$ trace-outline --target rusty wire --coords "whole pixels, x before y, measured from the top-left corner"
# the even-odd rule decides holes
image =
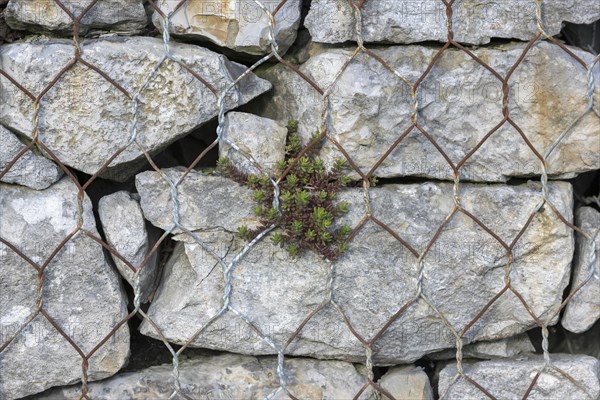
[[[526,45],[521,55],[504,77],[469,49],[454,39],[453,22],[453,7],[455,0],[440,0],[445,8],[447,27],[447,40],[433,57],[417,80],[412,82],[365,45],[362,35],[362,8],[367,0],[349,1],[356,21],[355,38],[357,46],[328,86],[324,88],[279,54],[275,34],[275,16],[288,0],[282,0],[271,13],[260,0],[252,0],[269,18],[269,43],[271,51],[250,67],[223,91],[219,92],[195,70],[170,54],[170,20],[188,0],[181,0],[168,15],[151,0],[147,0],[162,20],[163,55],[136,92],[131,93],[100,69],[87,61],[80,47],[81,20],[99,0],[93,0],[76,16],[59,0],[53,0],[73,21],[73,57],[36,96],[1,68],[0,74],[32,101],[32,140],[0,173],[3,177],[35,145],[56,162],[78,189],[77,225],[41,264],[34,261],[6,239],[0,238],[1,242],[37,271],[37,307],[21,327],[0,346],[0,352],[4,351],[35,317],[41,314],[76,351],[82,359],[81,386],[80,398],[90,399],[88,385],[89,359],[130,319],[137,314],[147,321],[172,355],[173,398],[178,395],[190,399],[182,389],[179,374],[179,356],[213,323],[227,311],[231,311],[277,354],[276,375],[280,384],[267,398],[272,398],[283,390],[292,400],[297,398],[287,387],[289,372],[285,370],[285,358],[288,348],[312,319],[324,308],[331,306],[338,312],[348,329],[365,348],[366,381],[354,398],[359,397],[370,387],[389,399],[395,398],[375,382],[373,368],[373,346],[397,319],[418,301],[423,301],[436,313],[455,339],[457,373],[452,382],[464,379],[491,399],[497,399],[485,386],[468,375],[463,368],[463,338],[501,296],[514,295],[541,330],[544,365],[539,369],[523,395],[523,399],[528,398],[542,373],[554,373],[563,377],[591,398],[581,383],[554,365],[548,347],[548,321],[552,320],[584,286],[600,280],[595,265],[595,239],[599,232],[584,232],[561,214],[549,199],[547,160],[557,146],[585,114],[593,112],[600,116],[593,94],[594,80],[592,70],[600,59],[598,55],[588,65],[560,42],[546,33],[543,21],[542,0],[534,0],[537,32]],[[246,157],[255,167],[262,171],[262,167],[236,144],[222,135],[226,109],[224,99],[228,92],[257,67],[273,58],[307,82],[322,98],[320,140],[329,142],[346,158],[350,166],[361,178],[365,212],[347,240],[352,240],[369,220],[386,231],[414,256],[418,278],[413,297],[399,308],[371,338],[362,337],[333,295],[333,277],[336,263],[331,263],[326,282],[326,295],[324,301],[308,314],[287,339],[280,347],[249,318],[230,304],[230,297],[234,281],[232,273],[236,266],[275,226],[268,227],[252,240],[229,263],[220,257],[192,231],[180,223],[178,187],[210,150],[224,142]],[[78,63],[95,72],[121,92],[131,104],[132,116],[129,141],[116,152],[82,185],[68,168],[43,142],[39,134],[40,127],[38,119],[45,95]],[[122,319],[86,354],[44,308],[43,286],[45,269],[67,243],[79,235],[89,237],[128,266],[134,273],[134,309]],[[169,186],[172,209],[172,225],[160,238],[137,268],[96,234],[85,229],[82,213],[85,191],[108,167],[115,158],[132,145],[137,146],[152,167]],[[223,306],[176,352],[158,326],[140,307],[140,273],[163,242],[176,229],[183,231],[212,256],[222,268],[224,281]],[[411,131],[421,134],[431,143],[452,169],[454,206],[423,249],[416,249],[390,227],[373,215],[370,200],[371,179],[379,167]],[[156,164],[149,153],[138,140],[138,98],[164,62],[173,62],[180,65],[207,88],[218,100],[218,116],[217,139],[201,152],[177,180],[170,179]],[[410,90],[412,108],[410,124],[365,175],[342,146],[329,133],[330,98],[338,80],[360,53],[376,61]],[[502,85],[502,120],[488,132],[456,165],[420,122],[418,95],[421,85],[442,55],[452,47],[458,49],[492,74]],[[460,170],[475,152],[505,124],[513,127],[541,165],[541,195],[539,203],[511,242],[506,242],[461,204],[460,185]],[[424,291],[424,259],[446,226],[460,212],[490,235],[506,252],[506,263],[503,286],[466,326],[457,331]],[[533,47],[543,39],[560,48],[580,66],[588,81],[587,106],[556,139],[548,149],[538,149],[532,144],[527,135],[511,117],[509,107],[511,101],[509,83],[511,77]],[[574,289],[549,318],[538,317],[510,281],[515,247],[537,214],[544,206],[550,208],[557,218],[572,230],[581,234],[589,241],[591,248],[588,276]],[[274,195],[273,207],[281,213],[279,202],[279,185],[302,156],[320,141],[315,139],[306,147],[278,178],[271,179]],[[439,393],[443,399],[447,393]]]

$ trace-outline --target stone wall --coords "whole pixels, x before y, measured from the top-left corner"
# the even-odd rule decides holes
[[[600,260],[600,61],[593,43],[571,35],[588,24],[600,29],[600,6],[594,1],[311,0],[160,1],[125,0],[0,0],[0,399],[79,399],[239,398],[382,399],[595,399],[599,397]]]

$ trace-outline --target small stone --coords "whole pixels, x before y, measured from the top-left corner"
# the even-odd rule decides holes
[[[579,232],[576,232],[576,245],[573,266],[573,281],[571,285],[573,290],[579,287],[585,280],[589,278],[588,282],[568,301],[562,320],[562,326],[571,332],[580,333],[587,331],[600,317],[600,236],[599,232],[600,226],[600,212],[590,207],[582,207],[576,211],[576,225],[592,237],[595,237],[595,258],[592,265],[592,241]]]
[[[255,55],[263,55],[271,52],[270,33],[270,16],[253,0],[218,1],[210,2],[202,0],[189,0],[170,18],[169,31],[174,35],[192,39],[210,41],[220,46],[239,52]],[[280,6],[281,0],[262,0],[261,3],[269,13],[278,12],[274,15],[275,25],[274,32],[279,54],[283,55],[294,42],[300,22],[300,0],[288,0]],[[167,15],[179,5],[180,1],[172,0],[163,0],[157,3],[162,12]],[[153,23],[159,30],[163,29],[163,18],[155,11],[153,18]]]
[[[54,386],[72,384],[81,380],[83,359],[75,349],[59,332],[41,312],[36,314],[38,297],[41,296],[42,308],[86,356],[127,316],[126,299],[115,270],[107,263],[100,245],[80,231],[65,244],[48,263],[44,271],[41,287],[37,284],[38,274],[35,268],[4,243],[0,244],[0,318],[0,344],[7,345],[0,353],[0,399],[15,399],[40,392]],[[78,188],[66,177],[48,188],[39,191],[16,185],[0,184],[0,236],[41,268],[65,238],[76,229],[78,216]],[[106,378],[114,374],[126,364],[129,354],[129,327],[125,324],[89,358],[88,379],[92,381]],[[83,229],[98,237],[90,199],[85,195],[82,209]]]
[[[66,72],[40,101],[42,111],[39,116],[39,125],[43,127],[42,141],[65,164],[91,175],[95,173],[130,140],[133,114],[132,103],[127,96],[98,73],[78,63]],[[177,63],[167,59],[139,95],[136,139],[145,150],[153,154],[217,116],[219,94],[246,70],[245,66],[231,62],[224,56],[198,46],[173,42],[170,46],[171,57],[182,61],[206,81],[217,93],[213,93],[210,88]],[[163,40],[147,37],[115,37],[82,41],[81,45],[82,57],[88,62],[103,71],[133,97],[165,54]],[[41,39],[37,41],[14,43],[0,47],[0,62],[4,71],[34,94],[41,92],[73,57],[75,49],[71,42],[53,39]],[[0,89],[5,95],[0,107],[0,122],[18,134],[31,135],[34,106],[31,99],[19,90],[4,76],[0,76]],[[227,111],[241,105],[271,88],[270,83],[250,73],[229,91],[224,100]],[[112,161],[105,174],[124,180],[137,172],[129,166],[145,158],[137,144],[133,143]],[[121,175],[114,174],[114,169],[120,170]]]
[[[80,34],[85,35],[89,34],[114,33],[125,35],[132,35],[141,33],[145,30],[148,20],[144,9],[142,0],[100,0],[81,18]],[[67,13],[53,0],[9,0],[5,13],[7,24],[14,29],[38,32],[50,32],[65,35],[72,34],[73,26],[73,21]],[[77,19],[91,2],[75,0],[62,0],[61,2]]]
[[[563,399],[567,400],[592,399],[597,399],[600,394],[600,362],[596,358],[583,355],[550,354],[552,365],[566,373],[577,382],[577,385],[555,370],[546,368],[539,377],[528,398],[538,400],[546,400]],[[519,399],[524,397],[528,388],[538,372],[544,368],[545,363],[542,355],[532,355],[514,358],[479,362],[471,365],[464,365],[465,374],[480,385],[497,399]],[[455,383],[451,383],[457,373],[456,365],[452,364],[444,368],[440,374],[438,391],[441,397],[445,394],[444,399],[453,400],[486,400],[490,398],[479,389],[461,377]]]
[[[243,154],[232,147],[226,141],[221,141],[219,148],[219,157],[226,157],[234,167],[247,174],[260,176],[266,174],[273,176],[277,173],[277,162],[284,160],[287,134],[287,128],[276,121],[246,113],[238,112],[229,112],[225,117],[225,122],[223,126],[223,138],[232,142],[239,147],[241,151],[251,156],[260,167],[260,169]]]
[[[6,183],[14,183],[26,186],[33,189],[39,190],[44,189],[60,179],[63,175],[63,171],[54,162],[37,153],[35,147],[22,155],[0,180]],[[4,170],[13,160],[26,146],[12,132],[0,125],[0,153],[0,172]]]
[[[140,267],[159,238],[160,234],[157,229],[146,222],[138,201],[129,192],[121,191],[101,198],[99,202],[98,211],[107,243],[112,247],[124,258],[131,263],[136,270]],[[141,303],[145,303],[156,287],[158,275],[158,250],[152,254],[144,265],[140,273],[140,295]],[[118,270],[131,286],[134,287],[134,273],[128,265],[111,253],[112,258]]]
[[[396,400],[434,400],[432,389],[427,375],[422,369],[411,366],[401,366],[392,368],[378,381],[379,385],[393,396]],[[386,399],[382,396],[376,399],[382,398]]]
[[[443,2],[435,0],[368,0],[361,6],[362,37],[365,42],[379,42],[403,44],[430,41],[447,42],[448,35],[446,7]],[[493,38],[519,39],[525,41],[531,40],[538,31],[535,5],[535,1],[509,0],[502,1],[486,0],[478,1],[459,1],[452,5],[453,16],[452,21],[454,40],[468,44],[487,44]],[[313,0],[305,24],[315,41],[326,43],[340,43],[348,41],[356,41],[356,21],[353,6],[346,0]],[[569,0],[557,0],[542,3],[542,19],[546,33],[551,37],[560,33],[564,21],[580,24],[589,24],[600,18],[600,7],[595,0],[582,0],[574,2]]]
[[[463,347],[463,357],[468,358],[484,359],[507,358],[514,357],[524,353],[534,353],[535,349],[527,334],[523,334],[495,341],[484,341],[472,343]],[[456,358],[456,349],[452,350],[445,350],[440,352],[427,355],[428,358],[434,360],[448,360]]]

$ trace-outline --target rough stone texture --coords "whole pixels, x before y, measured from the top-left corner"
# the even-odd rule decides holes
[[[0,354],[0,399],[13,399],[42,391],[52,386],[72,384],[81,379],[82,358],[41,313],[27,323],[35,313],[38,293],[36,270],[8,246],[3,243],[0,247],[1,266],[0,271],[0,336],[2,345],[11,341]],[[105,260],[101,246],[90,238],[77,233],[56,255],[44,270],[42,292],[43,309],[80,348],[87,355],[127,314],[126,303],[117,274]],[[12,244],[38,265],[42,265],[57,247],[76,227],[77,215],[77,188],[67,177],[47,189],[38,191],[15,185],[0,184],[0,237]],[[97,380],[112,376],[126,363],[129,353],[129,329],[125,324],[89,359],[89,380]],[[91,202],[86,196],[83,205],[83,228],[97,235]]]
[[[116,250],[137,269],[138,269],[160,236],[156,228],[148,224],[144,218],[139,202],[129,193],[125,191],[120,191],[102,198],[99,202],[98,212],[105,236],[108,244]],[[144,265],[140,273],[141,302],[145,303],[156,287],[158,278],[158,252],[154,252]],[[111,254],[113,260],[118,270],[131,286],[134,287],[134,273],[131,268],[116,256]]]
[[[567,400],[592,399],[597,399],[600,394],[600,363],[595,357],[581,355],[551,354],[553,365],[568,374],[583,387],[584,391],[579,388],[557,372],[550,370],[544,371],[537,381],[528,398],[534,400],[546,400],[563,399]],[[544,366],[543,356],[533,356],[510,359],[486,361],[464,366],[465,373],[498,399],[513,399],[522,398],[536,375]],[[468,400],[490,399],[484,393],[464,379],[460,379],[451,387],[452,380],[457,372],[455,364],[448,366],[441,371],[439,381],[439,392],[441,396],[450,387],[444,399],[455,400]]]
[[[197,242],[185,233],[174,237],[180,241],[165,268],[162,281],[148,313],[169,341],[183,344],[222,308],[223,271],[211,252],[231,262],[245,244],[234,233],[240,225],[253,223],[251,192],[221,178],[210,178],[193,171],[180,187],[180,219],[211,251],[203,250]],[[278,345],[285,343],[307,315],[325,300],[328,270],[333,266],[310,252],[291,260],[284,249],[275,246],[266,238],[252,249],[233,271],[232,307],[246,315]],[[390,234],[369,221],[350,244],[350,251],[334,263],[333,294],[359,335],[368,338],[374,336],[397,311],[416,295],[417,259]],[[468,217],[459,212],[450,220],[424,259],[425,277],[424,292],[457,330],[463,329],[502,288],[506,260],[504,248]],[[560,304],[562,293],[568,282],[574,242],[571,230],[548,209],[534,216],[531,224],[515,246],[512,282],[536,315],[552,325],[558,318],[549,319]],[[385,185],[371,190],[370,197],[374,216],[386,224],[415,249],[422,251],[453,207],[452,185],[443,182],[405,185]],[[411,362],[428,353],[454,347],[454,339],[441,320],[423,301],[418,301],[393,322],[377,343],[374,359],[379,364]],[[511,243],[539,203],[540,187],[536,182],[518,186],[464,184],[461,188],[462,204],[505,241]],[[364,349],[344,324],[341,315],[331,306],[327,306],[312,318],[286,350],[292,354],[364,362]],[[500,297],[465,335],[465,343],[511,337],[533,327],[534,322],[514,295],[507,293]],[[193,346],[253,354],[273,354],[273,350],[231,312],[227,312],[192,342]],[[170,226],[171,211],[158,174],[151,172],[138,175],[137,186],[145,216],[154,224],[162,228]],[[572,219],[572,189],[566,182],[550,183],[551,200],[568,221]],[[341,222],[356,227],[364,212],[362,189],[344,191],[339,197],[349,202],[351,211]],[[146,322],[140,328],[143,335],[157,335]],[[182,173],[167,169],[166,174],[174,179]]]
[[[244,153],[251,155],[261,168],[257,168],[248,158],[225,142],[220,142],[219,151],[220,157],[227,157],[232,164],[240,170],[248,174],[261,175],[265,173],[273,175],[277,172],[276,163],[285,158],[285,150],[287,134],[287,128],[278,122],[247,113],[235,112],[229,112],[225,117],[225,122],[223,128],[223,137],[236,144]]]
[[[391,151],[392,146],[411,124],[412,102],[411,89],[372,57],[362,54],[352,61],[333,87],[329,107],[328,132],[348,153],[365,175],[389,149],[390,154],[374,173],[381,177],[415,176],[440,179],[452,179],[453,174],[450,166],[433,144],[415,128]],[[444,53],[418,88],[418,122],[435,140],[454,164],[458,164],[502,119],[502,88],[499,80],[465,53],[451,48]],[[539,152],[543,155],[558,137],[587,107],[587,80],[585,70],[556,45],[542,42],[533,47],[510,78],[510,115]],[[466,161],[460,172],[462,180],[481,181],[505,181],[512,177],[540,175],[541,163],[514,127],[505,123]],[[258,114],[284,123],[291,119],[299,119],[299,131],[306,143],[315,129],[321,126],[322,96],[295,72],[281,64],[263,69],[259,74],[272,82],[275,87],[271,95],[260,100],[256,108]],[[569,133],[548,159],[548,172],[552,178],[569,178],[581,172],[600,168],[599,116],[589,112]],[[372,50],[412,83],[416,82],[439,49],[421,46],[395,46]],[[312,49],[312,57],[299,68],[322,88],[327,89],[354,49],[317,48]],[[513,43],[474,50],[475,54],[504,77],[525,49],[525,43]],[[321,152],[327,162],[343,157],[342,152],[327,142]],[[600,63],[593,68],[596,79],[595,99],[600,102]],[[588,63],[592,61],[592,55],[576,49],[571,50]]]
[[[592,207],[581,207],[576,214],[576,225],[593,237],[595,234],[596,254],[594,264],[590,267],[592,245],[591,241],[578,232],[576,234],[576,246],[573,266],[573,277],[572,288],[575,289],[595,271],[599,271],[600,259],[600,235],[598,231],[600,227],[600,213]],[[571,332],[580,333],[589,329],[600,317],[600,282],[598,277],[593,277],[573,296],[567,305],[562,320],[563,327]]]
[[[63,174],[62,170],[52,161],[30,150],[25,153],[21,157],[0,180],[6,183],[15,183],[29,187],[33,189],[45,189],[60,178]],[[0,172],[4,170],[23,149],[27,146],[17,138],[12,132],[0,125],[0,157]]]
[[[270,30],[270,20],[268,15],[252,0],[216,1],[190,0],[172,16],[169,27],[172,34],[192,39],[208,40],[220,46],[240,52],[256,55],[266,54],[272,52],[269,38]],[[275,38],[278,45],[278,54],[283,54],[294,42],[300,22],[300,0],[289,0],[280,8],[275,16]],[[158,4],[165,14],[171,13],[180,2],[176,0],[162,0]],[[282,1],[279,0],[262,0],[261,2],[271,14]],[[155,12],[153,18],[153,22],[158,29],[162,30],[163,19]]]
[[[236,231],[242,224],[252,228],[260,226],[260,222],[253,212],[255,205],[253,191],[226,178],[218,176],[205,174],[197,171],[191,171],[178,187],[179,198],[180,222],[187,229],[192,231],[208,227],[222,226],[231,231]],[[141,198],[140,202],[145,218],[154,225],[166,231],[170,230],[173,225],[173,207],[169,185],[159,174],[153,171],[148,171],[136,175],[136,188]],[[184,170],[183,168],[162,169],[166,176],[173,182],[178,181]],[[179,228],[175,228],[172,233],[179,233],[184,232]]]
[[[535,349],[527,334],[522,334],[510,338],[494,341],[486,341],[476,342],[463,347],[463,357],[468,358],[486,359],[505,358],[513,357],[525,353],[534,353]],[[445,350],[441,352],[430,354],[426,357],[433,360],[447,360],[456,358],[456,349],[452,350]]]
[[[88,11],[81,21],[80,34],[96,34],[109,32],[114,33],[131,35],[143,32],[147,23],[147,17],[141,0],[100,0]],[[36,32],[49,32],[67,35],[72,34],[73,24],[72,20],[66,12],[53,0],[10,0],[5,11],[6,21],[11,28]],[[81,14],[91,1],[70,0],[61,0],[64,4],[76,18]]]
[[[382,377],[378,383],[381,387],[389,392],[395,399],[402,400],[433,400],[433,395],[431,386],[427,375],[422,369],[411,366],[393,367]],[[386,399],[383,395],[381,398]]]
[[[179,373],[183,393],[195,399],[264,399],[279,387],[276,369],[276,358],[259,358],[229,354],[211,357],[200,357],[180,362]],[[352,399],[366,381],[366,377],[362,376],[352,364],[338,361],[326,361],[288,358],[285,362],[286,374],[288,378],[287,387],[294,396],[303,399]],[[172,368],[171,364],[151,367],[139,372],[123,373],[105,381],[89,384],[91,398],[110,399],[168,399],[173,390]],[[38,399],[57,400],[76,398],[81,388],[74,387],[57,389],[43,395]],[[368,388],[359,399],[366,400],[373,391]],[[274,399],[283,400],[289,398],[285,393],[279,393]],[[412,375],[398,375],[395,379],[414,379]]]
[[[66,164],[92,175],[115,153],[129,141],[132,118],[132,105],[125,95],[94,71],[78,64],[64,74],[58,84],[45,95],[41,102],[40,124],[44,129],[44,143]],[[150,152],[159,150],[217,115],[217,97],[201,82],[180,65],[171,61],[166,61],[139,97],[138,141]],[[125,37],[84,41],[82,45],[82,58],[105,72],[132,95],[137,92],[164,53],[162,40],[146,37]],[[39,42],[17,43],[4,46],[0,49],[0,62],[4,70],[33,93],[39,93],[73,56],[73,46],[68,41],[44,40]],[[170,50],[173,57],[184,62],[213,86],[218,91],[222,91],[247,68],[229,61],[223,56],[194,45],[171,43]],[[31,133],[33,102],[4,78],[0,78],[0,90],[6,90],[6,100],[0,107],[0,122],[16,132],[27,135]],[[227,110],[243,104],[270,88],[270,83],[249,74],[225,99]],[[128,172],[127,163],[143,157],[139,148],[133,143],[109,165]]]
[[[364,2],[361,11],[363,41],[369,42],[410,43],[429,41],[447,42],[447,22],[446,7],[443,2],[432,0],[417,1],[411,0],[371,0]],[[489,0],[475,1],[457,1],[453,6],[453,16],[452,21],[455,41],[471,44],[488,44],[491,38],[512,38],[527,41],[533,38],[537,31],[535,1],[510,0],[498,1]],[[352,6],[345,0],[313,0],[305,24],[315,41],[327,43],[339,43],[356,39],[356,22]],[[595,0],[572,1],[561,0],[543,3],[542,16],[546,32],[551,36],[558,34],[564,21],[581,24],[590,23],[600,18],[600,7]]]

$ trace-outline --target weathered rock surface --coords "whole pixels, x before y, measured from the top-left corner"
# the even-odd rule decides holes
[[[172,34],[192,39],[208,40],[220,46],[240,52],[256,55],[271,53],[270,36],[270,17],[252,0],[242,0],[209,2],[201,0],[190,0],[183,5],[171,18],[169,27]],[[278,45],[278,54],[283,54],[293,43],[296,37],[301,15],[300,10],[301,0],[289,0],[282,5],[274,16],[275,22],[275,39]],[[162,11],[167,15],[173,11],[180,1],[172,0],[161,0],[158,4]],[[261,2],[271,14],[278,8],[281,0],[262,0]],[[155,12],[153,18],[153,22],[158,29],[162,31],[163,19]]]
[[[452,168],[436,148],[419,130],[414,129],[392,150],[393,145],[410,126],[413,109],[411,89],[372,57],[362,54],[352,61],[332,89],[329,107],[328,133],[345,149],[361,171],[366,175],[390,149],[389,157],[374,171],[378,177],[415,176],[442,179],[453,179]],[[462,51],[451,49],[444,53],[418,87],[418,123],[437,143],[456,166],[488,133],[502,121],[502,85],[497,78]],[[510,77],[510,115],[539,153],[544,154],[558,137],[588,107],[586,70],[557,46],[542,41],[531,49],[523,61]],[[517,131],[509,123],[503,123],[461,167],[461,179],[473,181],[505,181],[512,177],[541,175],[541,163]],[[258,73],[273,83],[274,89],[271,95],[260,100],[255,111],[260,115],[285,123],[290,119],[299,120],[299,131],[306,143],[314,130],[321,126],[322,98],[316,90],[296,73],[283,65],[274,65]],[[585,114],[548,158],[548,172],[552,178],[571,178],[582,172],[600,168],[600,119],[594,112]],[[412,83],[416,83],[439,48],[420,46],[396,46],[372,50]],[[310,77],[324,90],[332,83],[337,73],[352,54],[353,49],[317,48],[312,50],[312,57],[300,66],[300,70]],[[477,55],[504,77],[525,49],[525,43],[512,43],[504,45],[473,50]],[[328,163],[344,156],[332,143],[326,143],[320,153]],[[595,98],[600,102],[600,63],[593,68],[596,79]],[[589,63],[593,55],[572,48],[574,53]]]
[[[147,223],[143,215],[138,201],[129,193],[125,191],[120,191],[102,198],[99,202],[98,212],[105,236],[108,244],[118,251],[137,270],[141,265],[160,236],[156,228]],[[158,274],[158,251],[153,254],[143,266],[140,275],[140,295],[142,304],[147,302],[149,295],[156,289]],[[110,254],[118,270],[131,286],[134,287],[134,271],[117,256]]]
[[[463,347],[463,358],[489,359],[514,357],[524,353],[534,353],[535,349],[527,334],[521,334],[513,337],[495,341],[484,341],[472,343]],[[456,349],[452,350],[445,350],[441,352],[430,354],[426,357],[433,360],[447,360],[456,358]]]
[[[42,288],[37,287],[37,271],[6,244],[0,244],[0,301],[1,345],[7,345],[0,354],[0,399],[15,399],[59,385],[72,384],[80,380],[82,372],[82,358],[72,346],[50,323],[41,313],[27,323],[35,313],[39,289],[44,310],[86,355],[127,315],[126,305],[117,274],[108,264],[98,243],[79,233],[68,241],[44,269]],[[75,229],[77,222],[77,188],[67,177],[41,192],[15,185],[0,184],[0,236],[17,248],[40,267],[65,238]],[[126,324],[89,359],[89,380],[97,380],[112,376],[126,363],[129,353],[129,332]],[[83,228],[97,235],[90,199],[86,197],[83,206]]]
[[[571,332],[580,333],[589,329],[600,317],[600,281],[598,275],[600,260],[600,235],[598,231],[600,227],[600,213],[591,207],[581,207],[576,214],[576,225],[591,236],[595,235],[596,253],[594,264],[590,265],[592,254],[592,241],[577,231],[576,236],[576,245],[573,266],[573,276],[572,289],[576,288],[585,280],[596,271],[596,277],[592,277],[571,299],[567,305],[562,320],[563,327]]]
[[[223,141],[219,146],[219,157],[225,157],[238,169],[247,174],[262,175],[266,173],[273,175],[277,172],[276,167],[277,161],[284,160],[287,134],[287,127],[273,120],[247,113],[237,112],[229,112],[225,117],[225,122],[223,128],[223,137],[237,145],[243,152],[251,156],[261,168],[257,168],[247,157]]]
[[[41,155],[30,150],[25,153],[21,157],[0,180],[6,183],[15,183],[29,187],[33,189],[45,189],[60,178],[63,174],[62,170],[55,163]],[[0,125],[0,157],[0,172],[4,170],[23,149],[27,146],[17,138],[12,132]]]
[[[368,42],[409,43],[428,41],[447,42],[447,22],[446,7],[443,2],[432,0],[419,1],[405,0],[367,0],[361,8],[363,40]],[[533,38],[538,29],[536,17],[535,2],[515,0],[503,1],[484,0],[456,2],[452,7],[453,13],[452,22],[455,40],[463,43],[476,44],[488,44],[491,38],[512,38],[528,41]],[[347,41],[356,41],[356,21],[353,7],[345,0],[313,0],[305,24],[315,41],[327,43],[339,43]],[[600,6],[594,0],[573,1],[562,0],[543,3],[542,16],[545,29],[550,36],[558,34],[564,21],[582,24],[590,23],[600,18]]]
[[[179,367],[179,374],[183,393],[195,399],[206,398],[217,399],[264,399],[279,387],[278,377],[276,371],[277,363],[275,357],[259,358],[229,354],[211,357],[199,357],[182,361]],[[352,364],[338,361],[323,361],[307,359],[289,358],[284,361],[288,391],[298,398],[307,399],[352,399],[366,381],[366,377],[360,374]],[[96,382],[89,385],[91,398],[114,399],[168,399],[173,391],[172,365],[168,364],[149,368],[139,372],[124,373],[101,382]],[[79,387],[55,389],[39,397],[39,399],[58,400],[76,398],[80,391]],[[414,380],[423,385],[423,380],[427,381],[427,376],[422,372],[418,373],[406,371],[387,378],[386,382],[390,385],[402,380]],[[365,400],[372,394],[373,390],[367,389],[359,398]],[[274,398],[283,400],[289,397],[284,393],[280,393]],[[421,399],[421,397],[411,397],[411,399]],[[406,397],[395,397],[400,400]]]
[[[433,400],[433,395],[431,386],[427,374],[422,370],[413,366],[402,366],[392,368],[382,377],[378,383],[381,387],[389,392],[395,399],[418,400]],[[380,398],[386,398],[384,395]]]
[[[350,251],[331,265],[310,252],[297,259],[290,259],[285,250],[272,244],[268,237],[258,243],[233,270],[232,307],[245,315],[280,346],[287,341],[304,319],[326,299],[328,272],[333,268],[333,294],[358,334],[367,339],[374,336],[401,307],[416,296],[417,259],[389,233],[372,222],[367,222],[350,244]],[[245,245],[234,233],[240,225],[253,223],[252,192],[223,179],[192,172],[179,187],[180,218],[184,226],[193,231],[209,250],[184,233],[174,237],[180,241],[164,271],[162,280],[148,313],[169,341],[185,343],[221,309],[224,284],[221,266],[211,253],[231,262]],[[506,259],[505,249],[471,219],[460,212],[452,218],[424,258],[425,278],[423,290],[457,331],[463,329],[503,287]],[[568,282],[574,244],[572,233],[548,208],[534,216],[531,224],[515,246],[511,281],[536,315],[551,324],[558,318],[549,318],[560,305],[562,293]],[[413,248],[422,251],[453,207],[452,186],[443,182],[405,185],[387,185],[371,189],[370,198],[374,216],[388,225]],[[454,339],[438,315],[422,301],[417,301],[395,320],[377,342],[374,357],[378,364],[411,362],[428,353],[454,347]],[[540,185],[532,183],[518,186],[464,184],[461,189],[463,205],[508,244],[515,238],[539,203]],[[287,349],[290,354],[364,362],[364,348],[346,327],[340,314],[330,304],[314,316]],[[465,343],[511,337],[533,327],[535,323],[514,295],[507,293],[500,297],[465,335]],[[273,350],[231,312],[227,312],[192,342],[193,346],[253,354],[273,354]],[[171,226],[172,217],[169,198],[157,173],[147,172],[137,176],[137,186],[145,216],[154,224],[164,229]],[[554,181],[550,185],[552,202],[568,221],[572,218],[572,194],[570,184]],[[340,223],[356,226],[364,213],[362,189],[346,190],[338,197],[350,203],[350,212]],[[146,322],[140,328],[145,335],[157,335]],[[176,179],[182,172],[166,170],[166,174]]]
[[[209,227],[223,227],[228,230],[235,231],[243,225],[253,228],[260,226],[260,222],[253,212],[255,204],[252,190],[223,177],[205,174],[197,171],[191,171],[177,188],[179,195],[178,199],[180,214],[180,223],[187,229],[192,231]],[[145,218],[154,225],[166,231],[170,230],[173,225],[173,206],[169,184],[160,175],[153,171],[148,171],[136,175],[136,188],[140,196],[140,202]],[[171,168],[162,170],[172,182],[178,181],[185,169],[179,168]],[[184,232],[179,228],[175,228],[172,233],[179,233]]]
[[[580,355],[552,354],[551,358],[553,365],[570,375],[584,390],[575,385],[562,375],[552,370],[547,370],[543,372],[537,381],[528,398],[537,400],[566,399],[564,400],[597,399],[600,394],[600,363],[595,357]],[[465,374],[482,386],[492,395],[499,399],[507,399],[522,398],[536,375],[544,366],[543,356],[520,357],[512,359],[486,361],[464,366]],[[447,391],[445,399],[454,400],[473,399],[471,400],[488,399],[486,395],[466,380],[462,379],[451,385],[452,380],[457,372],[455,364],[447,366],[440,372],[439,389],[440,396]]]
[[[78,63],[63,75],[57,84],[42,98],[39,123],[43,128],[43,142],[66,164],[89,174],[95,173],[115,153],[129,141],[132,118],[132,104],[125,95],[96,72]],[[159,69],[139,98],[138,133],[137,139],[148,152],[157,151],[218,115],[217,96],[183,67],[171,61],[166,61]],[[132,95],[140,89],[146,78],[163,55],[163,40],[145,37],[88,40],[82,43],[82,58],[105,72]],[[33,93],[39,93],[73,56],[74,47],[68,42],[53,40],[19,43],[3,46],[0,50],[0,62],[4,70]],[[183,61],[219,92],[223,90],[247,68],[229,61],[224,56],[194,45],[171,43],[170,50],[173,58]],[[30,134],[33,108],[32,101],[2,76],[0,80],[0,89],[6,92],[6,101],[0,105],[0,122],[13,131],[26,135]],[[270,88],[270,83],[251,74],[242,80],[226,97],[225,104],[230,109],[245,103]],[[110,163],[110,169],[122,165],[127,172],[127,164],[144,157],[139,147],[133,144]]]
[[[143,32],[147,23],[147,17],[141,0],[100,0],[81,18],[80,34],[95,34],[108,32],[131,35]],[[73,22],[67,13],[53,0],[10,0],[5,11],[6,20],[9,26],[15,29],[37,32],[50,32],[62,34],[72,34]],[[77,19],[91,1],[67,0],[61,1]]]

